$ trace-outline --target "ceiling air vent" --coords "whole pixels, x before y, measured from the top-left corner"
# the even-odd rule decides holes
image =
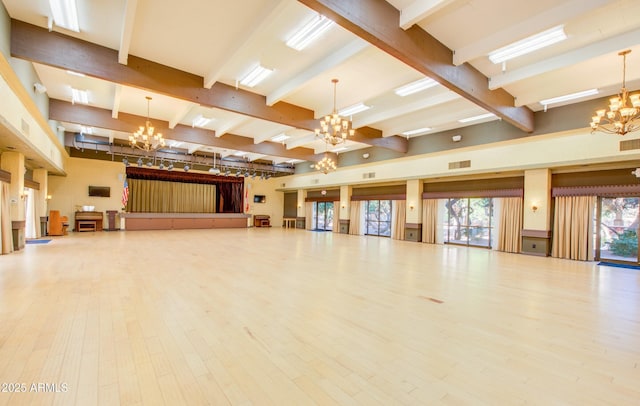
[[[449,169],[455,169],[468,168],[472,165],[471,164],[470,160],[466,160],[464,161],[450,162],[449,165]]]
[[[311,182],[311,184],[319,184],[319,179],[312,179]]]
[[[371,179],[375,178],[375,172],[370,172],[366,173],[363,173],[363,179]]]
[[[624,151],[635,150],[640,149],[640,139],[634,139],[630,140],[620,141],[620,151]]]

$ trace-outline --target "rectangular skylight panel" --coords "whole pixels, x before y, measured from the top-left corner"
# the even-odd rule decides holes
[[[574,93],[556,97],[543,100],[542,99],[539,103],[544,106],[563,102],[577,99],[589,96],[598,94],[598,89],[591,89],[583,91]]]
[[[408,136],[416,135],[425,133],[431,130],[431,128],[427,127],[422,127],[424,128],[413,129],[415,130],[406,131],[402,133],[403,135]]]
[[[286,45],[300,52],[330,28],[333,26],[334,22],[321,15],[319,15],[315,17],[302,27],[295,33],[292,36],[286,43]]]
[[[264,67],[258,64],[254,69],[245,76],[240,82],[243,85],[249,87],[254,87],[268,77],[274,71]]]
[[[193,121],[193,126],[196,127],[203,127],[209,124],[212,120],[211,118],[208,118],[201,115],[198,115]]]
[[[495,65],[506,61],[529,53],[534,51],[551,45],[566,39],[567,37],[564,31],[564,27],[561,25],[521,40],[489,53],[488,57]]]
[[[367,110],[371,108],[371,107],[361,102],[361,103],[356,104],[342,109],[338,111],[339,115],[344,116],[350,116]]]
[[[458,120],[460,123],[464,123],[476,121],[488,118],[495,117],[495,114],[491,113],[485,113],[487,114],[483,114],[466,118]]]
[[[424,78],[400,87],[394,90],[397,95],[404,97],[438,85],[438,83],[434,79],[428,78]]]
[[[89,102],[88,90],[81,90],[74,88],[72,88],[72,103],[88,104]]]
[[[57,26],[76,32],[79,32],[78,14],[77,11],[76,0],[49,0],[49,2],[53,20]]]
[[[276,136],[275,136],[271,138],[271,141],[276,142],[283,142],[288,139],[291,138],[285,134],[281,134]]]

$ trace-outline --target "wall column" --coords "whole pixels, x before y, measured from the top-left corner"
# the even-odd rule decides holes
[[[47,211],[48,181],[48,173],[46,169],[35,169],[33,172],[33,180],[39,184],[40,188],[36,196],[36,200],[34,205],[35,209],[35,216],[41,223],[36,225],[37,238],[46,235],[46,216],[48,215]],[[44,231],[42,226],[44,218]]]
[[[344,185],[340,187],[340,195],[339,222],[339,227],[340,233],[345,234],[349,234],[350,220],[350,208],[351,202],[352,186]]]
[[[411,179],[407,180],[406,189],[406,213],[405,236],[405,240],[417,242],[421,242],[422,238],[422,196],[424,184],[420,179]]]
[[[551,249],[551,233],[550,229],[551,221],[551,173],[550,169],[536,169],[534,170],[525,170],[524,177],[523,227],[522,236],[522,253],[531,255],[546,256],[550,255]]]
[[[303,189],[297,189],[297,211],[296,224],[296,228],[301,229],[305,229],[306,227],[305,200],[307,196],[307,191]]]
[[[12,226],[14,249],[17,250],[24,248],[25,240],[24,236],[25,230],[25,213],[24,186],[25,158],[23,154],[18,152],[8,151],[2,153],[2,158],[0,161],[0,168],[11,173],[10,194],[10,207]]]

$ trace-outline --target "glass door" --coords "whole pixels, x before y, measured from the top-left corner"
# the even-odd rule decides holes
[[[313,229],[318,230],[322,230],[329,231],[333,230],[334,205],[333,202],[314,202],[313,213]]]
[[[598,214],[599,220],[597,226],[596,259],[614,262],[633,263],[638,264],[638,236],[639,208],[640,198],[636,197],[600,197],[598,200]]]

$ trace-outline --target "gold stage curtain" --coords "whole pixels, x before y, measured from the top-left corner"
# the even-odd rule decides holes
[[[362,235],[362,227],[363,219],[362,215],[363,211],[363,207],[366,202],[364,201],[352,201],[350,207],[350,214],[349,235]]]
[[[4,182],[0,182],[0,254],[8,254],[12,252],[14,248],[13,245],[12,224],[10,212],[10,185]]]
[[[436,243],[437,226],[438,208],[438,199],[424,199],[422,206],[422,220],[423,224],[422,235],[422,242],[427,243]]]
[[[340,210],[341,212],[340,205],[340,201],[334,201],[333,204],[333,212],[334,210],[333,219],[333,227],[332,231],[335,233],[340,233]]]
[[[506,198],[501,199],[501,204],[498,237],[497,246],[497,250],[506,252],[517,253],[521,252],[521,232],[523,225],[523,205],[522,198],[518,197]]]
[[[392,200],[392,210],[393,214],[391,227],[392,225],[391,235],[392,239],[403,240],[405,239],[406,212],[406,200]]]
[[[593,260],[593,215],[596,202],[596,196],[555,196],[555,208],[552,253],[552,257],[580,260]]]
[[[308,231],[313,229],[313,202],[306,202],[305,205],[305,227]]]
[[[155,213],[216,213],[216,186],[211,184],[207,184],[172,182],[152,180],[134,179],[128,179],[130,194],[128,206],[129,212]]]

